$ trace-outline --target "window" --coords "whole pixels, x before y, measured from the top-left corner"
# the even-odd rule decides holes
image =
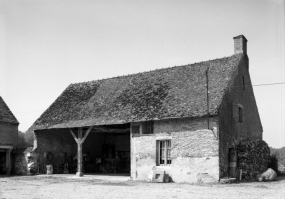
[[[132,123],[131,126],[131,132],[134,138],[135,137],[140,137],[138,136],[144,135],[153,134],[153,121],[147,121],[145,122]]]
[[[153,134],[153,121],[146,121],[144,124],[144,126],[142,134]]]
[[[157,155],[158,161],[158,166],[170,166],[171,164],[171,140],[161,140],[157,141],[158,153],[158,157]]]
[[[241,124],[243,121],[243,111],[242,107],[237,108],[239,109],[239,115],[238,120]]]
[[[245,90],[245,79],[243,75],[243,90]]]
[[[140,135],[140,125],[134,125],[134,123],[131,127],[131,132],[134,138],[135,137],[139,137]]]

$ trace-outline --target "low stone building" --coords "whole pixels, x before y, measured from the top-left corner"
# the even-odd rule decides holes
[[[17,146],[18,127],[19,123],[4,101],[0,95],[0,175],[5,175],[10,174],[12,167],[12,162],[11,153]]]
[[[262,139],[262,127],[250,79],[247,51],[247,39],[241,35],[234,38],[234,54],[223,58],[187,65],[161,69],[142,73],[69,85],[66,89],[46,111],[37,119],[32,128],[36,134],[35,147],[38,154],[40,163],[56,164],[69,162],[67,157],[78,154],[78,175],[82,175],[82,170],[88,171],[88,164],[95,172],[130,172],[131,179],[138,180],[152,180],[154,171],[161,170],[166,172],[174,182],[214,182],[223,177],[229,176],[231,167],[235,167],[235,163],[230,163],[231,155],[235,156],[235,148],[240,141],[247,138],[257,138]],[[102,161],[93,165],[86,162],[82,166],[82,153],[89,157]],[[49,153],[51,158],[46,158]]]

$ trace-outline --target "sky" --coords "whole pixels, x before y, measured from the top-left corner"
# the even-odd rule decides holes
[[[117,1],[106,0],[102,1],[90,0],[0,0],[0,94],[20,123],[19,130],[26,131],[35,121],[55,100],[69,84],[94,80],[130,74],[174,66],[189,64],[227,56],[234,54],[234,46],[233,37],[243,34],[248,40],[249,69],[253,85],[277,83],[285,82],[285,38],[285,5],[284,0],[187,0],[125,0]],[[253,86],[256,100],[263,127],[263,138],[271,147],[278,148],[285,146],[285,84],[275,84],[273,85]]]

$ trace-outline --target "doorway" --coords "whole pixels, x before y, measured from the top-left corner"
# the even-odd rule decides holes
[[[0,175],[5,175],[7,172],[7,153],[5,149],[0,149]]]
[[[111,125],[97,126],[93,127],[82,147],[83,159],[83,171],[85,174],[89,174],[93,173],[106,175],[115,174],[117,175],[120,174],[124,176],[129,176],[130,174],[130,136],[130,123],[126,124],[116,125]]]

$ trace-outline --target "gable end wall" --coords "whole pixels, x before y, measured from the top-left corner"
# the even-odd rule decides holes
[[[14,149],[15,147],[16,149],[17,143],[18,125],[18,124],[4,122],[0,122],[0,145],[12,145]]]
[[[223,99],[222,103],[219,109],[219,133],[220,141],[219,145],[220,171],[220,177],[225,177],[229,175],[228,170],[228,156],[229,148],[234,148],[242,140],[248,138],[257,138],[262,139],[262,127],[256,103],[253,91],[250,77],[248,69],[248,57],[245,55],[241,61],[234,74],[230,83],[229,87],[226,92]],[[239,115],[238,108],[242,106],[243,114],[243,121],[242,123],[238,121]],[[244,90],[243,81],[244,76],[245,85],[247,85]]]

